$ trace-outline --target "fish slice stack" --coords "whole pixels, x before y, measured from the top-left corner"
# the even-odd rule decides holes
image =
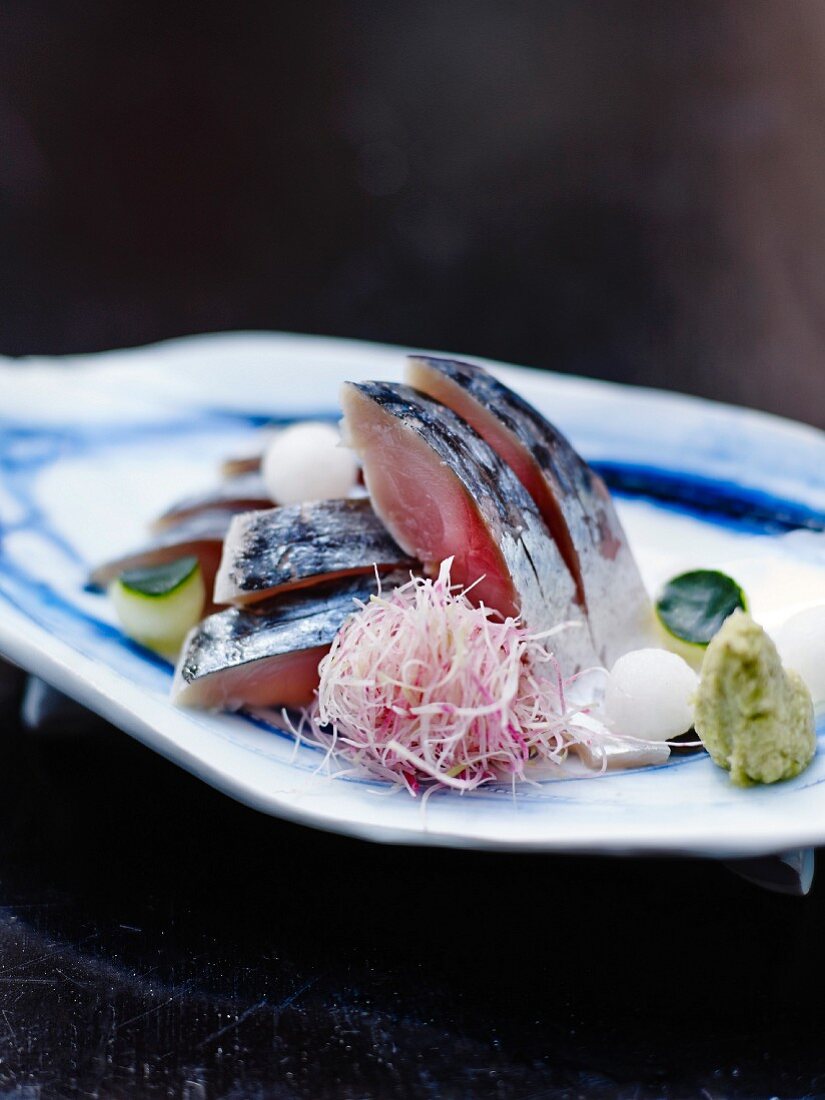
[[[102,589],[128,569],[158,567],[187,556],[193,556],[198,559],[207,591],[211,591],[223,549],[223,544],[234,515],[250,509],[270,507],[273,503],[258,473],[247,473],[240,476],[229,478],[216,489],[198,496],[187,498],[163,513],[151,526],[151,536],[145,544],[126,554],[106,562],[93,570],[89,578],[90,588]]]
[[[378,590],[379,583],[392,587],[407,580],[418,563],[396,544],[366,499],[344,499],[285,506],[235,516],[230,525],[215,583],[214,600],[232,607],[209,616],[188,635],[176,672],[172,696],[182,705],[236,710],[243,705],[297,706],[309,702],[318,683],[318,665],[348,615]]]
[[[554,656],[566,676],[591,666],[609,666],[624,652],[654,643],[650,602],[606,486],[558,430],[535,409],[481,367],[440,358],[410,357],[404,384],[375,381],[343,385],[343,439],[359,455],[368,497],[269,507],[256,458],[247,456],[217,494],[181,503],[158,520],[152,546],[100,568],[93,577],[101,585],[135,562],[164,561],[183,553],[197,554],[218,609],[190,631],[176,668],[174,696],[182,705],[228,709],[249,705],[297,706],[309,702],[318,683],[318,666],[347,617],[376,591],[404,584],[412,573],[436,576],[441,562],[452,557],[452,581],[471,589],[471,599],[508,616],[518,616],[531,632],[553,635]]]

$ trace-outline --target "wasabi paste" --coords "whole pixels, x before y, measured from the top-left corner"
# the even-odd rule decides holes
[[[816,741],[813,706],[810,693],[801,678],[793,671],[783,669],[775,645],[760,626],[744,611],[735,611],[725,622],[708,646],[702,667],[701,680],[695,703],[695,727],[715,764],[730,770],[733,784],[771,783],[796,776],[806,768],[814,756]]]

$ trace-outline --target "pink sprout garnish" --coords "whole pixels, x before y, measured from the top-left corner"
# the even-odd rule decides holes
[[[377,594],[348,618],[319,667],[320,683],[315,702],[303,712],[296,734],[315,741],[373,775],[407,788],[413,794],[436,785],[467,792],[488,783],[546,778],[548,771],[560,771],[572,747],[596,747],[600,736],[591,723],[577,724],[590,708],[568,703],[567,690],[575,678],[564,680],[549,644],[552,637],[530,634],[520,621],[474,605],[450,579],[451,558],[442,563],[436,579],[415,578],[390,592]]]

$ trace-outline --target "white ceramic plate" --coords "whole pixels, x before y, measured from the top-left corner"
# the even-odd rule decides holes
[[[267,716],[216,716],[178,710],[168,702],[171,668],[121,636],[106,598],[83,591],[88,567],[141,541],[148,521],[174,499],[215,482],[217,460],[248,445],[261,419],[336,413],[338,386],[343,379],[399,378],[404,351],[363,343],[292,336],[236,334],[191,338],[142,349],[92,356],[0,363],[0,651],[207,782],[261,811],[314,826],[380,841],[526,850],[754,855],[825,842],[825,757],[821,752],[802,777],[771,788],[739,790],[705,756],[679,757],[664,767],[547,783],[537,790],[437,794],[423,813],[419,802],[367,780],[329,776],[319,769],[321,753],[295,744]],[[503,376],[549,416],[617,484],[643,493],[619,496],[620,512],[650,588],[682,567],[727,565],[750,592],[753,612],[769,629],[789,613],[825,599],[825,443],[821,432],[766,416],[684,397],[496,366]]]

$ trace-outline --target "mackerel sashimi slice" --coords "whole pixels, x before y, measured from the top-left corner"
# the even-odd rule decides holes
[[[511,470],[477,432],[451,410],[411,388],[394,382],[345,383],[342,393],[345,438],[359,454],[373,507],[400,545],[433,572],[442,560],[453,557],[452,580],[465,586],[476,584],[470,597],[506,615],[520,615],[529,629],[538,632],[571,623],[549,642],[566,673],[595,662],[595,655],[583,611],[577,602],[575,584],[532,499]]]
[[[261,451],[247,455],[231,456],[223,461],[220,468],[222,475],[230,480],[236,477],[252,473],[260,473],[264,453],[262,449]]]
[[[199,561],[207,594],[211,591],[212,586],[221,555],[224,538],[228,530],[232,516],[230,512],[220,509],[197,513],[177,524],[159,531],[143,546],[109,561],[95,568],[89,576],[89,586],[95,588],[104,588],[126,570],[151,567],[164,564],[186,556],[196,556]]]
[[[171,695],[178,704],[198,708],[238,709],[243,706],[298,706],[309,702],[318,683],[318,666],[347,617],[357,609],[357,599],[364,603],[379,589],[375,576],[358,576],[337,581],[315,588],[286,593],[259,615],[233,607],[210,616],[194,627],[185,641],[176,671]],[[388,577],[383,583],[390,589],[408,580],[410,575],[401,573]]]
[[[576,583],[578,602],[586,609],[595,646],[602,662],[609,666],[627,650],[658,644],[655,639],[652,607],[607,486],[575,450],[567,439],[532,406],[481,367],[445,359],[415,356],[408,359],[407,378],[410,384],[448,406],[471,425],[515,472],[536,503]]]
[[[417,565],[414,559],[397,545],[366,498],[309,502],[242,514],[233,518],[225,541],[223,555],[215,583],[215,602],[246,605],[269,598],[284,590],[316,583],[322,579]]]
[[[195,515],[210,511],[224,510],[231,514],[258,509],[270,508],[274,503],[259,473],[245,473],[220,482],[215,488],[180,500],[170,507],[152,523],[153,530],[160,530],[177,524]]]

